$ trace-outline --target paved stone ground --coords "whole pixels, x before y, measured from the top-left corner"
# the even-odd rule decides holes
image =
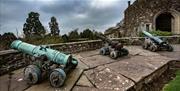
[[[26,89],[26,91],[70,91],[68,90],[77,91],[110,91],[115,90],[124,91],[132,87],[138,83],[140,82],[149,81],[150,78],[155,76],[155,72],[166,65],[172,58],[179,59],[180,55],[180,45],[174,45],[176,51],[172,52],[158,52],[158,53],[147,51],[149,50],[144,50],[139,46],[127,46],[128,49],[130,53],[128,56],[119,58],[116,60],[114,60],[106,56],[99,55],[98,50],[83,52],[75,54],[73,54],[75,57],[79,59],[79,63],[78,67],[69,74],[64,86],[60,88],[52,88],[47,80],[39,84],[31,86],[31,87],[26,84],[22,79],[22,69],[15,71],[11,83],[11,91],[21,91]],[[7,91],[8,81],[8,75],[5,75],[0,77],[0,91]]]
[[[153,79],[149,76],[155,77],[152,74],[160,68],[164,67],[172,58],[163,56],[160,54],[146,50],[144,50],[139,46],[127,46],[129,47],[125,47],[129,50],[130,54],[129,55],[125,57],[119,58],[116,60],[111,59],[107,56],[102,56],[98,54],[98,50],[88,52],[84,52],[77,54],[79,59],[90,68],[84,72],[83,79],[80,78],[80,79],[73,89],[73,91],[83,91],[86,89],[89,91],[99,91],[104,90],[111,91],[113,90],[124,91],[132,87],[139,82],[143,80],[147,82],[150,78]]]
[[[22,74],[23,70],[24,69],[21,69],[17,70],[13,72],[14,74],[13,73],[12,77],[10,81],[12,82],[9,82],[9,77],[8,79],[9,75],[4,75],[0,77],[0,91],[8,91],[8,84],[10,86],[9,91],[22,91],[30,86],[28,85],[27,85],[25,81],[23,79],[23,72]]]
[[[180,60],[180,44],[176,44],[178,45],[173,45],[174,49],[174,52],[167,52],[165,51],[157,52],[161,55],[166,56],[171,58],[175,58],[176,60]]]

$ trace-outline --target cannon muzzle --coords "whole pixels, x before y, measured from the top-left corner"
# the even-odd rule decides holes
[[[106,42],[111,45],[112,43],[112,41],[106,37],[106,36],[102,34],[97,34],[96,32],[96,36],[103,41]]]
[[[143,30],[142,32],[145,36],[149,38],[155,42],[159,44],[162,44],[164,42],[159,38],[154,36],[148,32]]]

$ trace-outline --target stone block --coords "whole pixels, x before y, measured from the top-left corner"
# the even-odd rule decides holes
[[[80,86],[93,87],[93,86],[89,80],[87,79],[86,75],[82,75],[76,84],[76,85]]]
[[[125,91],[134,85],[134,82],[123,76],[122,75],[115,72],[109,68],[107,67],[102,66],[98,66],[97,68],[89,70],[84,72],[85,74],[97,88],[101,90],[104,89],[111,91],[113,90],[120,91]]]

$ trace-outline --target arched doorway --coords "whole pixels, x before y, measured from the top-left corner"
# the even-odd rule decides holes
[[[171,13],[166,12],[164,13],[163,13],[157,16],[156,21],[155,25],[156,23],[156,30],[164,31],[171,32],[172,32],[172,31],[174,28],[174,18]]]

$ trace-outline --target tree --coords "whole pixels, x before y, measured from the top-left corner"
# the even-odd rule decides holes
[[[69,40],[68,36],[65,34],[63,35],[62,36],[63,42],[68,42]]]
[[[41,23],[39,19],[39,15],[40,17],[39,13],[34,12],[30,12],[28,15],[28,19],[27,17],[26,22],[25,24],[24,22],[23,31],[25,35],[25,37],[29,37],[27,38],[38,36],[44,36],[46,32],[43,25]]]
[[[12,42],[13,41],[17,39],[15,35],[13,33],[9,32],[8,33],[4,33],[4,34],[0,36],[0,43],[1,47],[0,45],[0,50],[3,49],[9,49],[10,45]]]
[[[4,33],[1,37],[2,41],[11,41],[11,42],[17,39],[15,35],[11,32],[7,32],[9,33]]]
[[[81,38],[84,38],[93,39],[93,33],[90,29],[86,29],[81,33],[80,34]]]
[[[51,21],[49,23],[49,27],[51,31],[51,35],[59,35],[60,31],[58,25],[58,24],[55,17],[53,17],[55,16],[51,17]]]
[[[102,32],[98,32],[94,30],[93,31],[93,38],[94,40],[99,39],[96,35],[96,34],[100,34],[101,36]]]
[[[74,40],[79,38],[78,29],[78,28],[70,32],[69,33],[69,38],[70,40]]]

